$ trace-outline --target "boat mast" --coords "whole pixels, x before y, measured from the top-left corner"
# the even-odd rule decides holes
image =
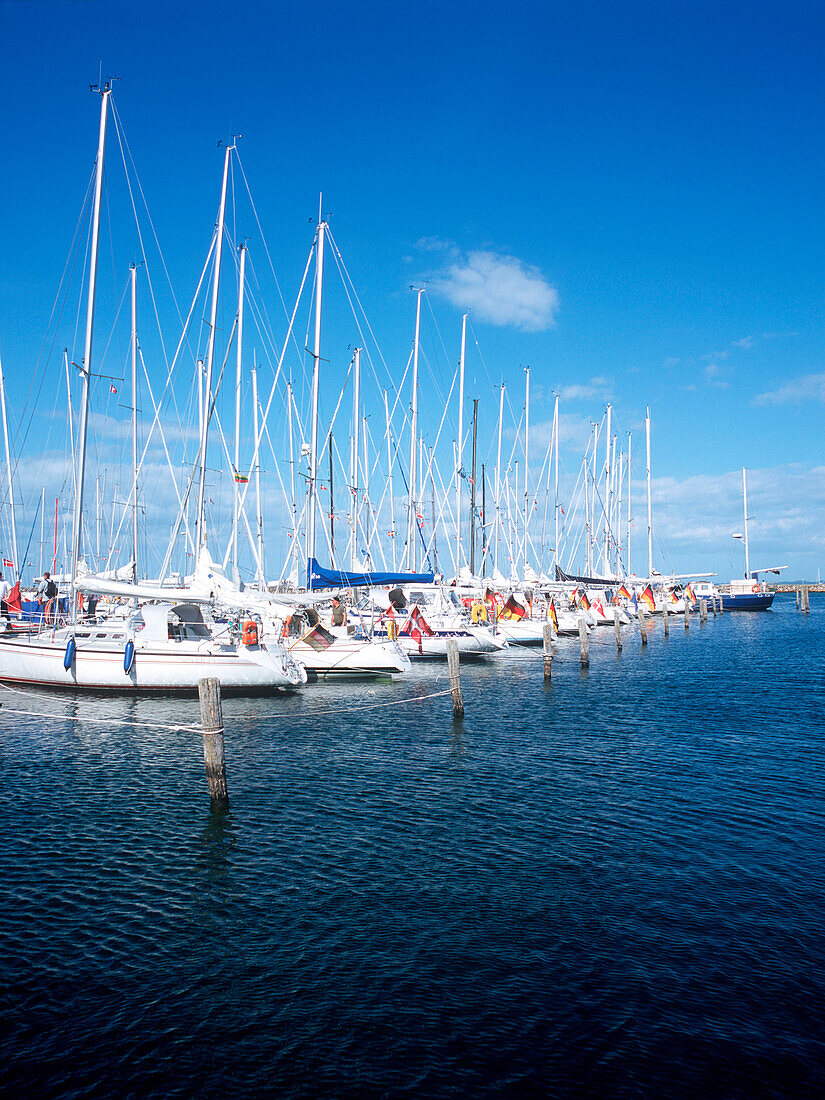
[[[74,590],[80,553],[81,533],[89,407],[89,392],[92,362],[92,350],[99,242],[103,175],[108,108],[111,86],[108,80],[102,88],[93,87],[101,96],[101,108],[94,197],[92,232],[89,261],[88,295],[84,355],[81,368],[82,381],[81,415],[79,432],[71,558],[71,583]],[[76,600],[72,597],[72,618],[76,618]]]
[[[554,512],[555,522],[554,545],[554,554],[553,561],[555,566],[558,562],[559,532],[559,498],[558,494],[559,486],[559,398],[556,394],[555,401],[553,427],[554,451],[554,493],[555,505]]]
[[[241,244],[239,248],[240,257],[239,270],[239,282],[237,323],[235,410],[235,438],[234,442],[233,507],[232,555],[233,569],[233,578],[236,584],[239,582],[238,555],[238,530],[240,519],[240,484],[238,480],[240,469],[241,388],[242,380],[242,348],[245,276],[246,246]]]
[[[501,484],[501,458],[503,417],[505,386],[502,381],[500,389],[500,400],[497,447],[497,457],[495,487],[495,498],[496,528],[494,558],[495,570],[498,571],[499,567],[498,548],[499,544],[500,514]]]
[[[612,405],[608,402],[606,412],[607,417],[606,430],[605,459],[604,494],[603,511],[604,519],[602,557],[605,574],[610,572],[609,553],[610,514],[611,480],[611,454],[612,432]]]
[[[137,265],[131,264],[131,383],[132,405],[131,427],[132,447],[132,573],[133,583],[137,583],[138,575],[138,510],[137,487],[137,339],[136,316],[136,281]]]
[[[392,447],[387,389],[383,391],[385,415],[387,447],[388,479],[388,485],[390,505],[390,526],[392,545],[393,570],[397,571],[397,555],[396,546],[397,542],[395,524],[395,517],[393,487],[393,474]]]
[[[742,472],[743,478],[743,497],[744,519],[744,539],[745,561],[745,578],[750,580],[749,555],[748,528],[747,493],[747,487],[746,470],[743,466]]]
[[[632,447],[632,433],[628,432],[628,439],[627,468],[627,520],[626,551],[626,559],[625,572],[627,576],[631,576],[631,498],[632,492],[631,469]]]
[[[529,497],[529,423],[530,397],[530,369],[528,365],[525,369],[525,451],[524,476],[524,525],[522,555],[522,572],[527,564],[528,543]]]
[[[309,587],[309,560],[315,558],[316,532],[318,453],[318,420],[321,317],[323,278],[324,248],[326,225],[322,217],[322,196],[319,200],[319,220],[316,243],[316,288],[312,391],[311,436],[310,440],[309,503],[307,526],[307,587]]]
[[[417,563],[417,542],[416,538],[417,528],[415,499],[416,495],[417,432],[418,424],[418,370],[421,298],[424,292],[423,288],[417,290],[417,302],[413,362],[410,454],[407,552],[410,572],[415,572]]]
[[[469,313],[464,313],[462,321],[461,347],[459,365],[458,434],[456,472],[456,521],[457,529],[456,533],[457,549],[456,561],[458,571],[461,567],[461,482],[463,463],[463,419],[465,367],[466,327]]]
[[[199,456],[200,473],[197,511],[195,548],[196,564],[201,549],[206,543],[204,521],[207,437],[211,410],[212,380],[219,286],[224,229],[226,200],[230,155],[235,146],[234,142],[226,147],[218,220],[216,228],[216,241],[206,366],[202,411]]]
[[[360,359],[361,349],[357,347],[354,352],[354,379],[352,457],[350,474],[352,509],[352,538],[350,560],[350,568],[354,573],[357,569],[357,542],[359,511],[358,488],[360,411]]]
[[[257,544],[258,548],[257,577],[259,590],[263,591],[265,587],[263,524],[263,519],[261,507],[259,448],[257,444],[259,440],[259,412],[257,382],[257,368],[255,352],[253,348],[252,386],[253,404],[253,417],[254,433],[256,441],[255,460],[256,510]]]
[[[645,427],[646,437],[646,468],[647,490],[647,519],[648,541],[648,577],[652,577],[653,569],[652,534],[652,505],[651,482],[651,445],[650,441],[651,421],[648,407],[646,411]]]
[[[473,578],[475,577],[475,505],[476,493],[475,489],[476,469],[477,434],[477,425],[478,399],[473,399],[473,427],[472,460],[471,500],[470,533],[471,538],[470,555],[470,571]]]
[[[0,404],[2,408],[2,415],[9,498],[12,542],[15,574],[18,580],[22,572],[21,564],[18,560],[18,554],[13,490],[12,469],[10,459],[10,451],[4,378],[2,368],[2,364],[0,361]]]

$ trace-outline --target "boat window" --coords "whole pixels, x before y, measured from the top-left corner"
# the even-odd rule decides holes
[[[95,635],[96,637],[97,638],[105,638],[106,636],[105,632],[99,632]]]
[[[118,640],[122,639],[125,636],[121,633],[116,633],[113,635],[113,639]]]
[[[77,632],[75,635],[76,638],[88,638],[90,637],[90,633],[88,632]]]

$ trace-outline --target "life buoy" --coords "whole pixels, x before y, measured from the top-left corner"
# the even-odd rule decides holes
[[[386,623],[387,633],[387,637],[389,641],[393,641],[397,640],[398,634],[398,627],[397,622],[393,619],[388,619]]]
[[[258,627],[255,620],[248,620],[243,622],[242,627],[242,633],[241,640],[244,645],[252,646],[258,644]]]
[[[757,583],[753,583],[751,587],[751,593],[758,593],[759,591],[759,586]]]
[[[73,636],[68,639],[63,661],[63,666],[66,671],[71,669],[74,659],[76,651],[76,642]]]
[[[127,675],[131,672],[135,658],[135,649],[134,642],[130,639],[126,644],[124,651],[123,665],[124,671]]]
[[[487,609],[485,604],[481,601],[477,601],[472,604],[471,611],[471,622],[476,625],[487,621]]]

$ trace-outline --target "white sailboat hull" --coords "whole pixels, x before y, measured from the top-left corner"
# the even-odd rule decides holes
[[[268,650],[265,646],[224,646],[216,642],[170,641],[168,646],[156,642],[145,645],[135,642],[134,660],[128,673],[124,667],[125,640],[119,648],[80,638],[76,640],[74,656],[68,668],[64,667],[68,637],[41,636],[30,638],[0,639],[0,681],[57,687],[121,692],[162,691],[196,691],[199,679],[213,677],[219,680],[223,689],[253,691],[296,686],[306,681],[306,674],[287,653]]]

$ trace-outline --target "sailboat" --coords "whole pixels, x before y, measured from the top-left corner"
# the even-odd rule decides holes
[[[747,489],[746,468],[742,468],[743,486],[744,523],[743,532],[733,535],[735,539],[742,540],[744,545],[745,573],[744,578],[731,580],[729,593],[721,593],[722,607],[724,611],[762,611],[770,608],[774,599],[774,593],[768,592],[764,584],[759,581],[759,572],[770,572],[778,575],[780,571],[788,567],[784,565],[751,571],[749,560]]]
[[[201,678],[214,677],[227,689],[262,690],[298,685],[307,681],[305,671],[279,643],[267,644],[260,637],[255,620],[248,620],[242,633],[214,621],[208,609],[216,602],[211,594],[205,598],[166,589],[141,591],[138,585],[127,586],[133,604],[125,618],[77,622],[77,592],[105,592],[106,581],[79,578],[92,351],[106,133],[111,86],[109,82],[94,89],[102,95],[88,277],[88,291],[75,492],[71,558],[72,621],[64,625],[51,625],[39,633],[25,636],[0,635],[0,680],[46,686],[123,691],[160,690],[195,691]],[[205,451],[205,428],[201,444],[201,462]],[[221,205],[223,211],[226,191],[226,170]]]

